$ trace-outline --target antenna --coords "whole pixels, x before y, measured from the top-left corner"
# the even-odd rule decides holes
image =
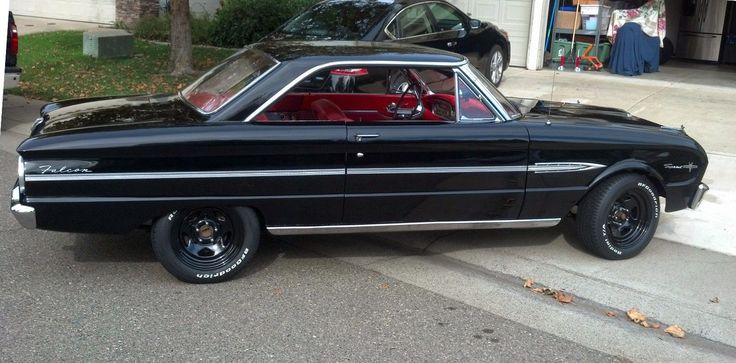
[[[550,100],[550,105],[547,105],[548,115],[546,124],[549,125],[551,124],[550,118],[551,118],[551,103],[553,100],[553,96],[554,92],[556,75],[558,71],[555,69],[553,69],[553,74],[552,87],[549,102]]]

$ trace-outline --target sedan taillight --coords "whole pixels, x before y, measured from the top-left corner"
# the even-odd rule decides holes
[[[19,47],[18,34],[17,28],[15,24],[10,24],[10,32],[11,36],[9,40],[10,40],[10,46],[9,50],[11,54],[16,55],[17,55]]]

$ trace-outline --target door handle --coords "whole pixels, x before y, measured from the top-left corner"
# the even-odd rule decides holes
[[[357,134],[354,136],[355,140],[355,141],[360,142],[364,140],[365,139],[370,139],[377,138],[381,135],[377,134]]]

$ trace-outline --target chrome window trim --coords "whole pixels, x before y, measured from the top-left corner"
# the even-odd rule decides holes
[[[458,30],[449,30],[438,32],[433,32],[431,33],[412,36],[400,38],[398,38],[389,31],[388,32],[388,28],[391,24],[400,14],[409,9],[415,6],[423,5],[427,5],[433,3],[444,5],[448,5],[459,13],[464,14],[464,13],[453,5],[448,3],[444,3],[439,1],[425,1],[423,2],[415,3],[401,10],[390,19],[386,24],[383,30],[386,35],[392,40],[399,40],[399,41],[416,38],[429,36],[429,35],[455,32]],[[463,24],[463,29],[464,29],[467,24]],[[428,10],[430,13],[431,11],[429,8]],[[431,16],[434,18],[434,15]]]
[[[467,63],[458,67],[458,68],[466,79],[469,81],[468,83],[476,87],[485,98],[490,102],[493,107],[497,112],[497,116],[496,120],[510,121],[512,119],[505,109],[500,103],[493,95],[490,91],[485,88],[482,83],[478,82],[477,78],[470,69],[466,68],[471,66]]]
[[[465,121],[470,123],[483,121],[496,123],[500,121],[498,115],[499,113],[495,104],[489,100],[485,98],[483,93],[479,91],[478,87],[474,86],[470,80],[465,78],[463,73],[456,69],[455,71],[456,75],[456,94],[457,107],[456,112],[460,114],[459,87],[459,81],[463,81],[466,86],[481,100],[486,107],[490,107],[488,109],[494,113],[494,118],[490,119],[478,118],[467,118]],[[458,122],[462,123],[463,121],[460,115],[459,115],[458,116]],[[457,78],[462,78],[458,80]]]
[[[456,62],[419,62],[397,61],[339,61],[331,62],[315,66],[309,69],[293,80],[276,93],[243,120],[246,122],[250,122],[258,115],[266,110],[286,93],[313,73],[329,68],[351,66],[359,67],[374,66],[400,66],[413,68],[430,67],[444,67],[448,68],[459,67],[469,63],[466,57],[462,61]]]
[[[305,169],[283,170],[264,170],[242,171],[204,172],[164,172],[142,173],[114,173],[70,174],[35,174],[26,176],[27,181],[36,182],[59,181],[79,181],[102,180],[143,180],[166,179],[190,179],[223,178],[243,178],[266,177],[287,177],[310,176],[324,176],[345,175],[345,168],[334,168],[332,169]]]
[[[369,224],[334,225],[308,226],[266,226],[267,230],[274,235],[324,234],[357,233],[382,232],[394,232],[444,230],[494,229],[499,228],[538,228],[551,227],[559,224],[562,218],[547,218],[541,219],[499,220],[444,221],[424,222],[385,223]]]
[[[269,58],[275,62],[273,66],[262,73],[234,95],[224,103],[220,105],[217,109],[207,112],[192,104],[183,96],[183,92],[196,84],[192,83],[186,88],[178,92],[178,97],[182,100],[188,105],[194,109],[199,113],[205,115],[210,115],[220,111],[226,106],[235,100],[248,90],[258,83],[269,74],[280,66],[282,63],[268,54],[259,50],[261,54]],[[254,48],[246,48],[251,50]],[[204,78],[204,75],[200,76]]]

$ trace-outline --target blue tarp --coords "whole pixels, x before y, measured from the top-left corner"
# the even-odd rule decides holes
[[[636,23],[630,22],[623,25],[618,31],[615,42],[613,46],[609,67],[610,72],[629,76],[640,75],[645,72],[648,73],[658,72],[660,51],[660,41],[658,37],[652,37],[648,36],[641,30],[641,26]]]

